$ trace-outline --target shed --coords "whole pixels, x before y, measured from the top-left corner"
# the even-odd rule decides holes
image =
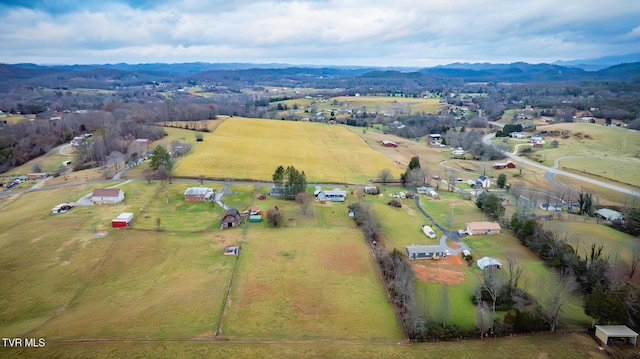
[[[119,215],[119,216],[112,220],[112,227],[115,228],[119,228],[128,227],[130,223],[133,219],[133,213],[129,213],[125,212]]]
[[[234,227],[239,225],[240,224],[241,216],[240,212],[237,209],[233,208],[229,208],[224,216],[222,220],[221,227],[221,229],[226,228]]]
[[[377,186],[365,186],[364,188],[364,192],[367,194],[374,194],[374,195],[379,193],[380,192]]]
[[[28,179],[32,180],[36,179],[40,179],[47,178],[49,175],[49,173],[28,173],[27,176]]]
[[[502,266],[501,262],[500,262],[494,258],[488,257],[484,257],[480,259],[477,262],[478,267],[483,270],[490,268],[496,269],[500,269],[503,267]]]
[[[95,204],[99,204],[110,203],[115,204],[119,203],[123,201],[125,196],[124,192],[120,189],[95,189],[92,194],[92,202]]]
[[[249,220],[251,222],[261,222],[262,220],[262,216],[260,215],[250,215]]]
[[[421,186],[416,188],[416,192],[420,194],[426,194],[430,191],[435,189],[431,187]]]
[[[343,202],[346,200],[347,191],[338,189],[328,190],[319,190],[316,188],[315,194],[317,199],[320,201]]]
[[[213,201],[215,197],[215,190],[211,188],[205,187],[188,187],[184,193],[186,203],[187,202],[198,202]]]
[[[439,245],[412,245],[405,247],[406,253],[409,258],[413,260],[420,259],[435,259],[444,258],[448,254],[448,250],[443,247]]]
[[[470,236],[474,235],[493,234],[499,234],[501,230],[500,225],[496,222],[472,222],[467,224],[467,232]]]
[[[604,345],[609,345],[611,339],[615,338],[618,339],[622,339],[636,346],[638,334],[626,326],[624,325],[596,325],[595,335]]]
[[[383,140],[382,143],[383,146],[388,147],[396,147],[398,146],[396,142],[391,141],[387,140]]]

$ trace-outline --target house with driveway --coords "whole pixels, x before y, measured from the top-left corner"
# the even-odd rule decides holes
[[[440,245],[412,245],[407,247],[406,245],[405,250],[408,257],[413,260],[424,259],[438,259],[443,258],[449,255],[449,250],[444,247]]]
[[[494,234],[499,234],[501,230],[500,225],[496,222],[472,222],[467,224],[467,232],[469,236],[477,235]]]
[[[123,201],[125,197],[125,193],[120,189],[95,189],[91,196],[91,200],[93,204],[115,204],[119,203]]]

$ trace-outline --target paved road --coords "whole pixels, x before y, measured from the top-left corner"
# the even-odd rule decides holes
[[[640,192],[605,182],[586,177],[554,168],[545,166],[538,163],[516,155],[506,152],[505,153],[506,156],[529,166],[538,168],[547,171],[552,176],[555,174],[559,174],[568,177],[599,186],[635,196],[640,197]],[[490,140],[496,135],[492,133],[483,136],[483,141],[485,144],[495,146]],[[545,177],[548,179],[551,177],[547,176]]]

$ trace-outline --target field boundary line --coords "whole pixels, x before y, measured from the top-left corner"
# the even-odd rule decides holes
[[[222,329],[224,316],[226,312],[227,306],[228,301],[233,283],[239,265],[239,261],[242,250],[242,246],[240,245],[239,251],[235,261],[233,271],[227,287],[226,293],[222,303],[219,317],[215,334],[215,337],[223,337]],[[247,238],[247,232],[248,216],[245,216],[242,231],[243,231],[242,236],[241,242],[246,244]],[[248,208],[252,208],[255,200],[255,198],[259,191],[259,185],[255,184],[254,190],[250,204]]]

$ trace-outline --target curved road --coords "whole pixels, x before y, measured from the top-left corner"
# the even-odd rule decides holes
[[[555,174],[559,174],[568,177],[599,186],[634,196],[640,197],[640,193],[626,188],[609,183],[582,176],[572,173],[560,170],[556,168],[548,167],[527,159],[508,152],[504,152],[505,156],[523,163],[529,166],[538,168],[547,171],[547,175],[544,176],[548,179]],[[491,141],[495,134],[491,133],[483,136],[483,143],[496,147]]]

